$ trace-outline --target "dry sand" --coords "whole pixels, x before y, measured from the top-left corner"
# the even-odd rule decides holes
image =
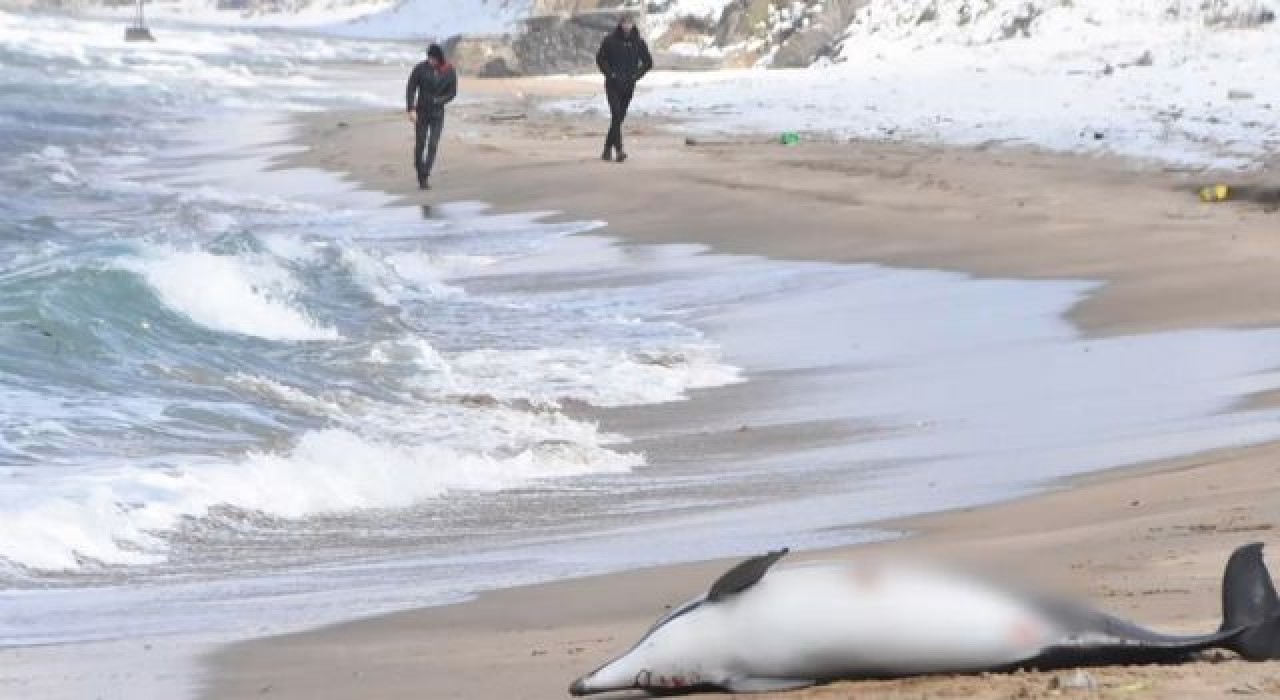
[[[967,271],[980,275],[1102,279],[1109,283],[1075,310],[1074,319],[1091,334],[1280,323],[1278,218],[1256,203],[1200,204],[1190,190],[1210,178],[1103,159],[1043,155],[998,149],[947,149],[903,145],[813,143],[786,149],[746,136],[731,144],[690,146],[651,123],[640,123],[629,143],[634,159],[622,166],[599,162],[600,122],[540,116],[527,108],[537,93],[581,90],[577,83],[483,83],[488,101],[453,110],[434,191],[416,192],[407,155],[409,128],[401,113],[314,114],[302,124],[302,141],[311,148],[287,164],[329,168],[418,204],[477,198],[511,210],[560,210],[574,217],[606,219],[610,233],[639,241],[704,242],[719,250],[794,259],[872,262]],[[939,554],[1020,573],[1086,597],[1101,608],[1173,631],[1211,630],[1218,622],[1219,577],[1229,550],[1248,541],[1269,541],[1280,524],[1280,448],[1266,446],[1227,450],[1074,480],[1052,493],[987,508],[912,519],[890,524],[919,535],[884,547]],[[698,594],[727,564],[713,561],[494,592],[470,603],[403,613],[227,647],[210,659],[206,698],[395,698],[542,699],[564,697],[568,682],[628,647],[662,610]],[[1280,663],[1253,664],[1219,659],[1174,667],[1093,669],[1101,698],[1280,697]],[[846,683],[785,695],[790,698],[1048,697],[1086,693],[1054,689],[1054,674],[1027,673]],[[1257,405],[1274,405],[1274,397],[1259,396]]]

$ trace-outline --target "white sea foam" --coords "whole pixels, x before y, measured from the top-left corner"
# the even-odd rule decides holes
[[[328,398],[314,396],[296,387],[269,378],[240,373],[236,373],[226,378],[227,384],[237,389],[254,393],[273,402],[287,404],[296,409],[318,416],[342,416],[347,410]]]
[[[277,257],[297,263],[313,263],[321,259],[321,251],[329,245],[327,241],[308,241],[297,235],[266,236],[264,243],[269,251]]]
[[[39,59],[60,68],[43,76],[46,85],[81,90],[147,93],[140,101],[155,100],[169,106],[178,95],[185,101],[277,110],[306,107],[318,100],[330,102],[339,95],[305,71],[302,63],[351,60],[399,63],[417,53],[393,44],[341,43],[305,37],[267,36],[246,32],[165,28],[166,41],[143,45],[123,42],[120,23],[48,17],[24,17],[0,12],[0,49]],[[366,103],[382,102],[384,98],[353,91],[348,97]]]
[[[282,188],[246,186],[214,142],[172,137],[189,114],[222,116],[208,105],[333,101],[304,70],[360,50],[296,37],[163,29],[168,40],[144,47],[123,44],[119,25],[0,15],[0,56],[16,53],[34,90],[47,90],[63,121],[0,169],[0,176],[41,189],[51,180],[88,189],[86,210],[67,206],[30,225],[77,237],[64,255],[35,255],[38,244],[24,246],[5,273],[50,291],[47,304],[22,313],[90,324],[83,338],[68,337],[54,371],[90,371],[97,381],[88,386],[77,375],[45,377],[33,344],[60,342],[33,323],[26,357],[0,368],[9,429],[0,432],[0,568],[7,581],[38,571],[93,571],[97,566],[163,563],[188,528],[216,527],[228,513],[246,512],[293,532],[306,532],[311,518],[417,506],[430,509],[453,493],[514,489],[540,480],[624,471],[643,463],[620,436],[603,434],[593,422],[566,416],[559,403],[571,399],[606,405],[672,400],[692,388],[736,380],[738,375],[666,318],[650,328],[649,313],[662,314],[661,288],[634,290],[650,304],[539,294],[541,273],[501,267],[564,236],[600,226],[600,222],[549,223],[537,214],[493,214],[477,203],[441,205],[424,221],[415,212],[375,211],[353,197],[342,208],[282,175]],[[70,85],[86,90],[84,105],[57,97]],[[105,111],[101,125],[84,120],[83,105]],[[103,346],[122,349],[107,365],[96,352]],[[201,352],[209,332],[219,334],[217,352]],[[255,338],[282,342],[267,351]],[[62,380],[57,392],[44,379]]]
[[[341,247],[342,258],[356,280],[381,304],[394,306],[412,297],[439,297],[447,295],[460,295],[462,290],[442,283],[440,271],[432,266],[429,257],[411,253],[399,253],[392,256],[376,256],[368,251],[352,244],[346,244]]]
[[[152,15],[194,24],[295,29],[338,36],[379,39],[414,39],[441,38],[460,34],[499,33],[509,30],[530,11],[530,0],[469,0],[462,4],[454,0],[421,0],[343,3],[339,2],[317,3],[309,7],[246,16],[242,11],[217,9],[217,3],[204,0],[183,0],[179,2],[162,4],[150,11]],[[128,14],[117,10],[110,13],[124,17]]]
[[[429,287],[441,284],[446,278],[485,268],[497,262],[495,258],[488,256],[457,254],[445,255],[437,255],[419,251],[393,253],[386,256],[386,263],[402,278]]]
[[[491,491],[516,486],[537,479],[626,470],[642,463],[641,457],[613,451],[601,445],[593,427],[558,416],[546,422],[526,413],[505,413],[519,419],[502,427],[516,433],[544,431],[559,438],[531,442],[502,454],[452,448],[439,444],[381,440],[346,429],[326,429],[307,433],[286,453],[258,452],[234,462],[198,461],[168,468],[127,466],[94,470],[94,474],[68,473],[53,479],[15,471],[0,490],[0,557],[36,570],[69,570],[78,568],[87,560],[113,564],[143,564],[161,561],[167,552],[162,534],[180,525],[184,517],[203,517],[214,507],[234,507],[275,517],[288,518],[410,506],[457,491]],[[490,415],[501,423],[503,412]],[[588,438],[574,443],[569,437]]]
[[[463,353],[451,359],[452,373],[449,378],[455,391],[484,393],[510,400],[517,399],[546,402],[574,399],[600,406],[613,406],[674,401],[685,397],[688,390],[731,384],[742,380],[739,369],[720,362],[717,351],[707,346],[690,345],[658,352],[632,352],[602,347],[541,348],[521,351],[480,350]]]
[[[203,251],[182,251],[170,247],[156,246],[146,255],[132,260],[128,266],[143,277],[166,305],[197,323],[215,330],[284,341],[333,340],[341,338],[337,331],[311,317],[296,299],[296,284],[289,272],[264,256],[234,255],[218,255]]]
[[[448,363],[439,352],[424,339],[418,337],[411,336],[403,338],[380,341],[372,345],[367,358],[368,362],[381,365],[392,364],[410,364],[427,371],[451,371]]]
[[[88,561],[137,565],[162,561],[168,549],[164,534],[181,525],[185,518],[207,516],[213,508],[231,507],[279,518],[298,519],[370,509],[404,508],[460,491],[497,491],[543,479],[625,471],[643,463],[643,457],[617,448],[623,437],[601,433],[593,423],[569,418],[551,404],[541,409],[520,409],[504,402],[520,398],[550,404],[569,397],[606,405],[674,400],[691,388],[736,381],[737,371],[717,363],[713,352],[697,346],[664,353],[627,353],[603,349],[465,352],[448,359],[423,340],[411,337],[374,344],[369,362],[419,367],[424,390],[406,395],[404,404],[319,396],[277,380],[244,374],[228,376],[227,385],[335,422],[337,426],[308,432],[284,451],[256,451],[236,460],[188,459],[176,464],[123,465],[62,472],[55,478],[15,470],[0,491],[0,529],[7,533],[0,545],[0,557],[36,570],[72,570]],[[489,400],[449,400],[451,394],[476,394]]]
[[[51,182],[58,185],[69,186],[75,185],[83,180],[80,172],[75,166],[71,155],[66,149],[59,146],[48,145],[36,152],[28,153],[17,160],[18,166],[29,172],[40,172]]]

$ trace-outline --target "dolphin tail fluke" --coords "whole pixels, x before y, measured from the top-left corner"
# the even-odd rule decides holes
[[[1253,543],[1238,548],[1231,555],[1224,574],[1222,591],[1223,601],[1223,631],[1240,631],[1230,644],[1231,648],[1246,659],[1257,661],[1280,659],[1280,601],[1262,555],[1263,544]]]

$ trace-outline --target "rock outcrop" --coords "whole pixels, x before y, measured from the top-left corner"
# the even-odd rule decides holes
[[[821,59],[830,57],[839,43],[855,15],[870,0],[825,0],[810,7],[810,12],[806,13],[796,27],[778,42],[770,66],[776,68],[791,68],[806,67]]]
[[[870,0],[802,0],[798,3],[787,0],[733,0],[726,7],[711,32],[711,43],[720,54],[723,63],[730,65],[754,65],[762,63],[770,67],[783,68],[805,67],[831,54],[856,14]]]

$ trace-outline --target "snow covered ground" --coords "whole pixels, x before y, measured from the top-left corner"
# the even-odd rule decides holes
[[[872,0],[857,15],[828,63],[805,70],[652,74],[634,103],[636,112],[680,117],[690,130],[702,132],[818,132],[842,138],[908,140],[964,144],[994,142],[1076,152],[1104,152],[1186,165],[1234,168],[1257,166],[1280,147],[1280,4],[1280,0]],[[297,28],[342,37],[378,39],[440,39],[460,33],[489,34],[510,31],[530,12],[532,0],[296,0],[301,11],[248,16],[213,9],[217,0],[161,0],[150,6],[151,17],[230,26]],[[718,18],[728,0],[677,0],[655,3],[649,19],[651,36],[683,16]],[[575,112],[603,109],[599,99],[561,102],[551,108]],[[705,55],[706,46],[676,45]]]
[[[646,23],[647,34],[651,37],[657,37],[665,34],[676,21],[685,18],[693,18],[713,24],[719,20],[725,8],[732,0],[672,0],[668,2],[650,3],[651,7],[657,7],[656,11],[651,9],[647,16]]]
[[[972,144],[998,142],[1071,152],[1103,152],[1193,166],[1236,168],[1256,166],[1280,145],[1280,24],[1261,21],[1276,2],[1217,0],[1065,0],[965,2],[961,0],[873,0],[851,27],[834,62],[806,70],[652,74],[635,100],[635,112],[682,117],[692,131],[705,132],[819,132],[839,137]],[[573,111],[600,109],[599,100],[558,102],[551,109]]]

